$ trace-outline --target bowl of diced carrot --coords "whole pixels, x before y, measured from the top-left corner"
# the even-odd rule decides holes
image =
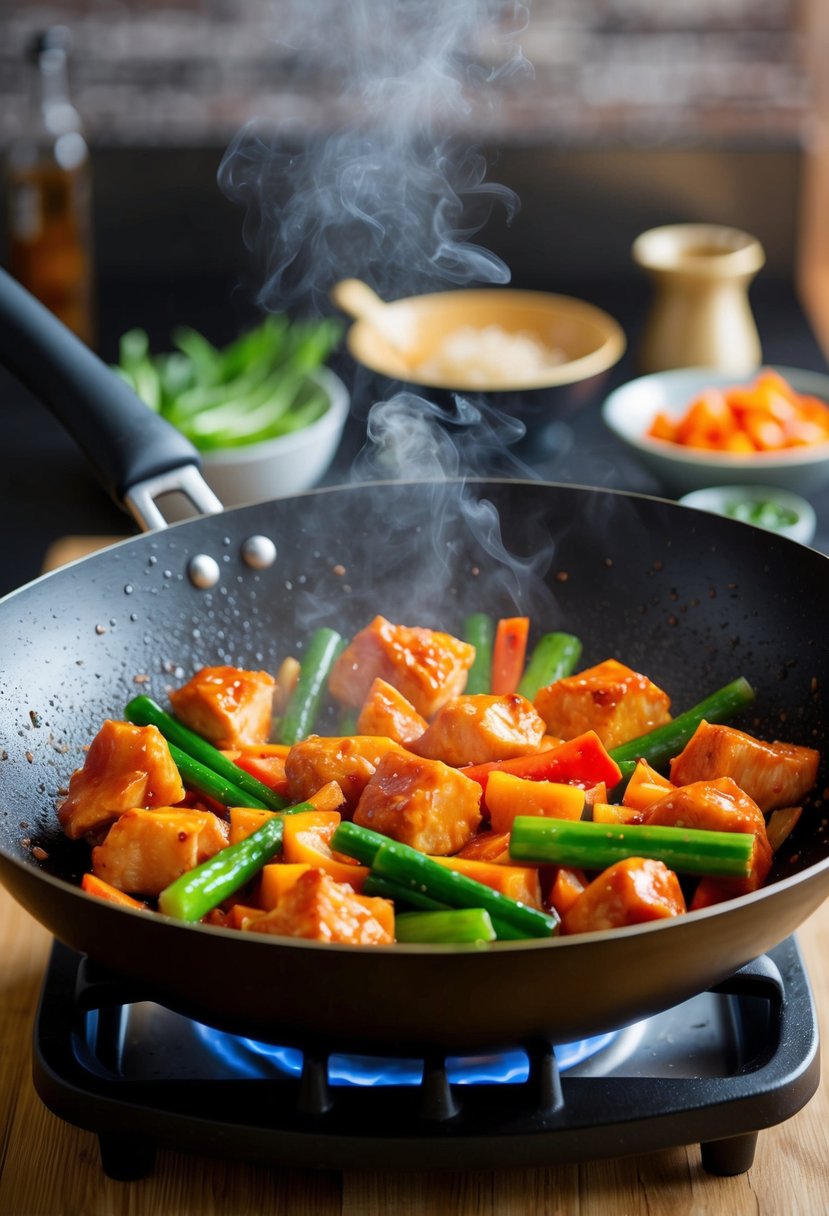
[[[752,375],[734,375],[707,368],[686,368],[651,374],[627,382],[608,396],[601,410],[605,424],[642,462],[668,491],[680,493],[722,484],[756,484],[777,486],[809,495],[829,482],[829,376],[794,368],[764,367]]]

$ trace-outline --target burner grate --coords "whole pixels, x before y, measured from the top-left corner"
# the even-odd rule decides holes
[[[118,980],[97,987],[85,983],[84,958],[55,942],[35,1027],[34,1081],[41,1098],[58,1116],[98,1134],[104,1171],[114,1178],[132,1179],[150,1171],[157,1146],[298,1167],[334,1169],[491,1168],[496,1165],[540,1166],[644,1152],[701,1142],[703,1164],[711,1173],[740,1174],[752,1164],[758,1131],[793,1116],[813,1095],[819,1080],[817,1023],[811,993],[796,945],[791,938],[712,991],[614,1035],[564,1070],[549,1042],[519,1044],[525,1066],[519,1079],[459,1083],[458,1063],[435,1054],[421,1061],[419,1083],[386,1077],[380,1085],[341,1084],[327,1054],[291,1052],[290,1066],[269,1047],[264,1074],[217,1066],[215,1046],[205,1028],[138,996],[124,985],[118,1002]],[[490,1057],[497,1063],[511,1060],[515,1047]]]

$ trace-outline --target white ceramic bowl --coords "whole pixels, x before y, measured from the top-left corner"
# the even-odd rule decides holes
[[[327,471],[336,453],[349,412],[350,400],[346,386],[329,368],[322,368],[313,374],[329,396],[329,408],[316,422],[292,433],[260,443],[208,452],[203,454],[203,476],[226,507],[288,496],[308,489],[318,483]]]
[[[707,388],[749,383],[754,376],[724,373],[715,369],[685,368],[650,374],[628,382],[612,392],[603,403],[602,418],[609,428],[659,480],[666,490],[679,494],[704,487],[728,484],[751,484],[776,486],[809,495],[829,483],[829,443],[780,451],[740,455],[688,448],[648,437],[646,431],[660,410],[675,418],[681,417],[694,398]],[[829,403],[829,376],[799,369],[775,367],[798,392],[816,396]]]
[[[730,485],[709,487],[690,492],[679,499],[680,504],[732,518],[734,505],[748,506],[772,503],[792,513],[795,517],[792,522],[773,526],[759,524],[779,534],[808,545],[815,535],[817,521],[813,506],[800,496],[778,487],[755,485]]]

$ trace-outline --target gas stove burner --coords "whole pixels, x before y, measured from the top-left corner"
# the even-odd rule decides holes
[[[85,958],[55,942],[35,1026],[33,1068],[36,1089],[47,1106],[62,1118],[98,1134],[103,1168],[109,1176],[128,1181],[151,1171],[157,1146],[308,1169],[399,1169],[527,1167],[591,1160],[700,1142],[703,1166],[712,1173],[736,1174],[751,1167],[759,1130],[790,1118],[812,1097],[819,1080],[818,1033],[813,1001],[796,943],[789,939],[715,988],[632,1026],[575,1044],[521,1043],[467,1056],[392,1059],[350,1054],[338,1042],[327,1051],[273,1046],[203,1025],[148,999],[111,974],[91,982]]]
[[[229,1069],[232,1075],[265,1079],[275,1076],[301,1077],[304,1059],[302,1050],[273,1045],[219,1031],[209,1026],[190,1022],[195,1039],[200,1039],[212,1064],[211,1073],[215,1075]],[[328,1058],[328,1083],[335,1087],[353,1085],[364,1086],[421,1085],[424,1073],[424,1061],[416,1058],[391,1058],[357,1054],[333,1053]],[[527,1051],[513,1050],[503,1052],[446,1058],[446,1072],[449,1084],[522,1084],[528,1080],[530,1063]],[[557,1046],[554,1050],[558,1072],[564,1072],[605,1049],[621,1032],[617,1031]]]

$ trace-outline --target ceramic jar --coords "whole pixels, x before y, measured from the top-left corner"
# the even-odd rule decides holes
[[[638,237],[632,247],[632,259],[648,273],[654,291],[637,356],[642,372],[655,372],[679,367],[704,366],[740,374],[753,372],[762,362],[762,348],[748,297],[748,287],[766,259],[759,240],[737,229],[712,224],[677,224],[648,230]]]

